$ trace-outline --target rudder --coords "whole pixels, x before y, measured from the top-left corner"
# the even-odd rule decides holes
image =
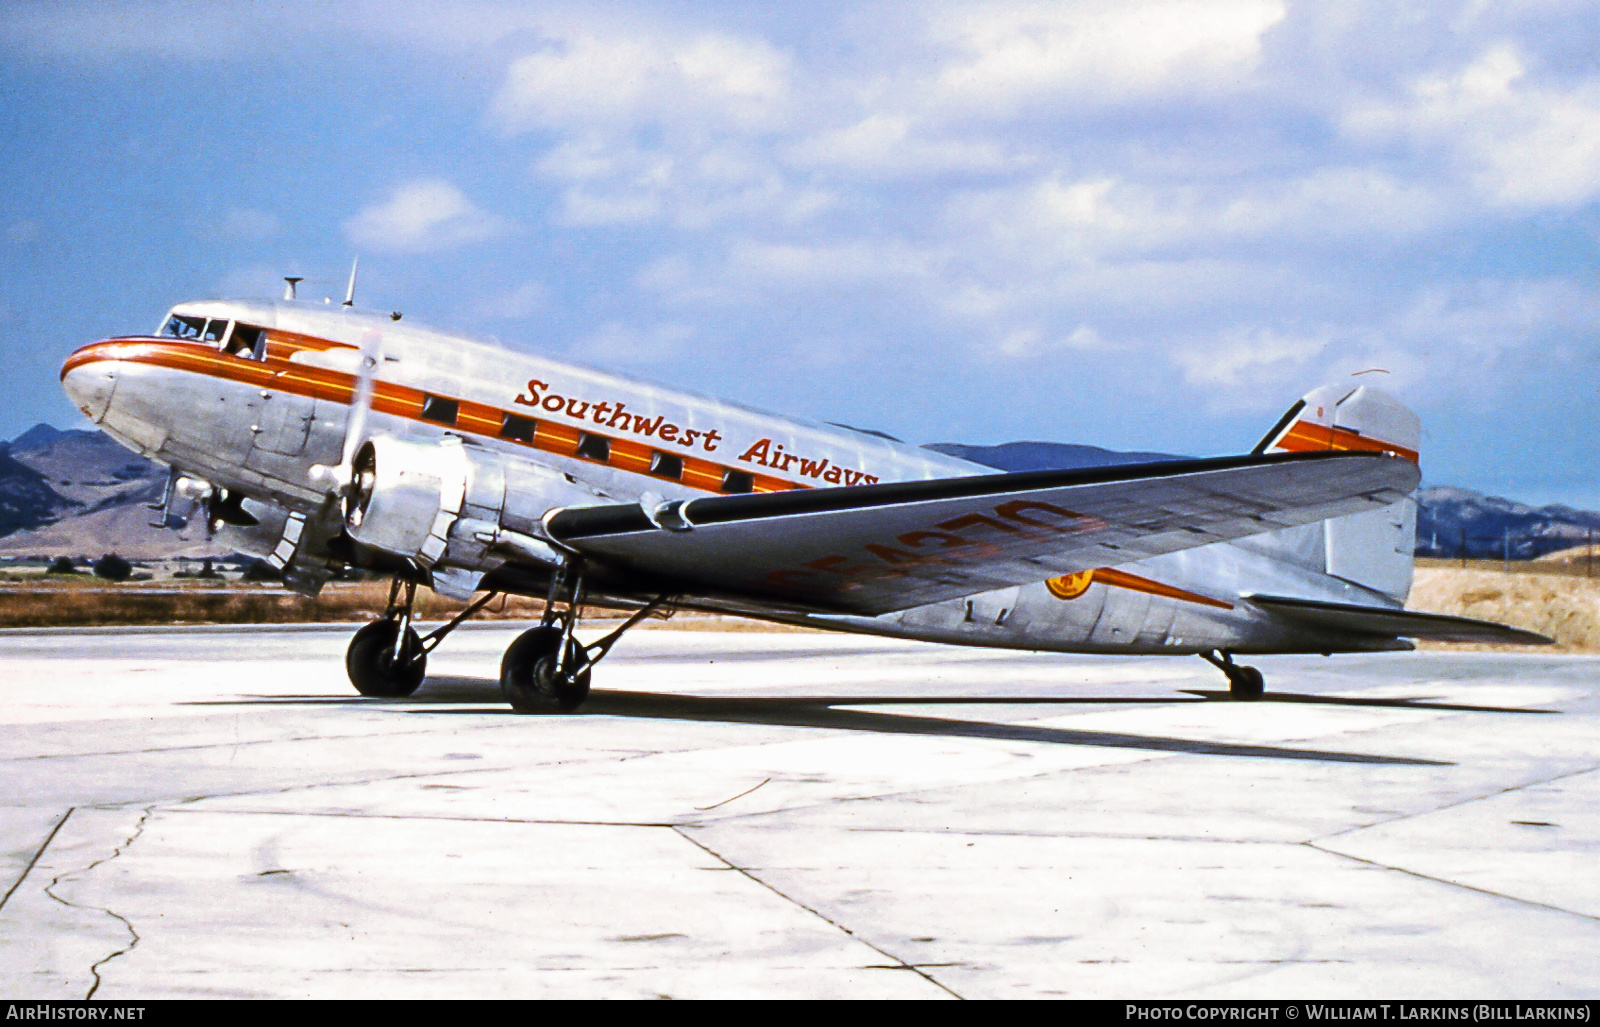
[[[1412,411],[1384,392],[1365,386],[1342,386],[1321,387],[1307,394],[1286,413],[1255,449],[1256,453],[1276,452],[1339,451],[1385,452],[1417,463],[1421,423]],[[1323,572],[1377,592],[1403,605],[1411,587],[1416,515],[1415,501],[1409,498],[1384,509],[1323,521]]]

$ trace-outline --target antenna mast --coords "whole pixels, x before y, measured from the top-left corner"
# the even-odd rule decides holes
[[[359,255],[353,261],[348,283],[346,296],[342,305],[347,308],[353,307],[358,268],[359,264]]]
[[[304,278],[287,276],[283,279],[286,283],[286,287],[283,299],[287,301],[291,301],[296,299],[296,285]]]

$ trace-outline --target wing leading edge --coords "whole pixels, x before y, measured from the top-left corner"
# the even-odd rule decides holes
[[[1416,464],[1385,454],[1318,452],[1231,457],[1083,470],[1014,473],[812,490],[700,498],[661,505],[649,511],[636,504],[563,509],[546,519],[552,538],[587,557],[695,592],[729,594],[817,609],[873,615],[1110,565],[1385,506],[1403,499],[1419,482]]]

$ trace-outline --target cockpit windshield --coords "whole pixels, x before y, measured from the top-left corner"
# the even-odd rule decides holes
[[[172,313],[160,333],[164,336],[206,344],[219,348],[228,353],[252,359],[262,359],[264,332],[260,327],[220,319]]]
[[[190,339],[199,340],[205,330],[207,319],[202,317],[187,316],[174,314],[168,320],[161,334],[181,339]]]

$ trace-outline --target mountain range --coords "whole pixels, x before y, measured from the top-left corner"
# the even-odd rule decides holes
[[[226,555],[227,550],[207,539],[200,517],[179,531],[150,525],[159,516],[146,506],[160,499],[167,477],[166,468],[129,451],[98,430],[60,430],[41,423],[9,442],[0,443],[0,556],[97,557],[112,552],[136,560]]]
[[[61,430],[41,423],[8,442],[0,442],[0,556],[95,557],[112,552],[136,560],[227,555],[225,550],[206,537],[200,517],[178,530],[151,525],[158,516],[146,507],[159,499],[165,484],[166,468],[133,454],[97,430]],[[1427,556],[1525,559],[1588,544],[1600,530],[1600,514],[1561,506],[1536,507],[1442,484],[1418,490],[1417,554]],[[1182,459],[1170,453],[1115,451],[1087,445],[1025,441],[987,447],[938,442],[926,448],[1006,471],[1089,468]]]

